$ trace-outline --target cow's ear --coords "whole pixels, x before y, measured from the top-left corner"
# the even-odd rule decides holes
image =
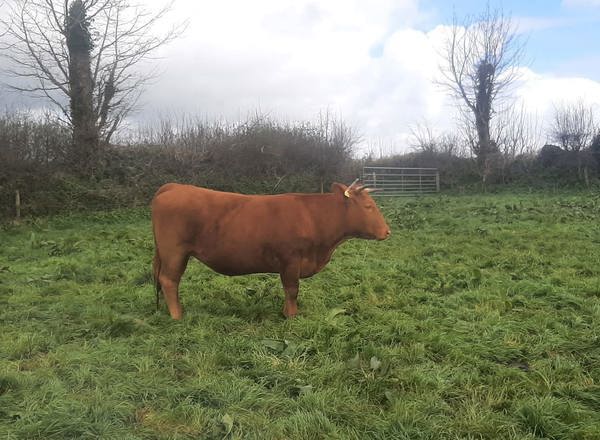
[[[331,192],[335,194],[345,195],[344,194],[347,188],[347,186],[340,183],[333,183],[331,186]]]

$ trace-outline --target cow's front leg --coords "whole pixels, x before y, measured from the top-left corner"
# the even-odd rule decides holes
[[[285,294],[285,298],[283,310],[283,313],[286,318],[294,318],[297,314],[297,299],[299,288],[299,267],[295,265],[293,266],[288,266],[280,275]]]

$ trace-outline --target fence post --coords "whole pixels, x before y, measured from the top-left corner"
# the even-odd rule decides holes
[[[16,217],[16,221],[19,222],[20,221],[21,213],[21,204],[20,191],[17,189],[15,192],[15,203]]]
[[[436,192],[439,192],[440,190],[440,186],[439,171],[436,170]]]
[[[400,191],[403,192],[405,189],[404,175],[404,171],[402,168],[401,173],[401,182],[400,187],[401,187]]]

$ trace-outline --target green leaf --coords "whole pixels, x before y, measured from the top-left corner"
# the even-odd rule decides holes
[[[298,395],[304,395],[312,393],[313,387],[312,385],[306,385],[302,386],[298,386],[297,388],[299,392],[298,391]]]
[[[358,353],[356,353],[356,355],[352,358],[347,361],[346,364],[349,369],[356,369],[360,368],[360,358]]]
[[[389,403],[392,404],[393,404],[396,399],[395,394],[394,392],[390,390],[386,390],[384,393],[384,395]]]
[[[332,320],[337,316],[343,314],[344,314],[348,311],[346,309],[342,308],[334,308],[329,312],[327,316],[327,320]]]
[[[286,345],[285,349],[283,350],[282,355],[291,357],[292,356],[293,356],[299,351],[300,347],[296,342],[284,340],[284,342]]]
[[[284,340],[271,339],[266,338],[261,340],[262,345],[276,352],[276,353],[280,353],[284,351],[286,347],[286,344]]]
[[[378,370],[381,366],[382,363],[377,357],[373,356],[370,360],[370,368],[374,371]]]
[[[228,414],[227,413],[222,417],[221,422],[222,422],[224,426],[226,431],[226,435],[230,434],[233,428],[234,421],[232,417]]]

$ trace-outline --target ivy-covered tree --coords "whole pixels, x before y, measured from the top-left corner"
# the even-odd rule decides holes
[[[488,159],[499,152],[496,140],[492,138],[490,126],[498,104],[508,93],[518,74],[518,66],[523,50],[523,45],[517,36],[516,29],[511,19],[500,10],[491,10],[488,2],[485,11],[477,16],[466,18],[464,24],[460,25],[455,20],[445,43],[441,72],[443,78],[440,82],[461,105],[462,112],[468,125],[474,129],[476,136],[471,146],[482,171],[488,168]]]

